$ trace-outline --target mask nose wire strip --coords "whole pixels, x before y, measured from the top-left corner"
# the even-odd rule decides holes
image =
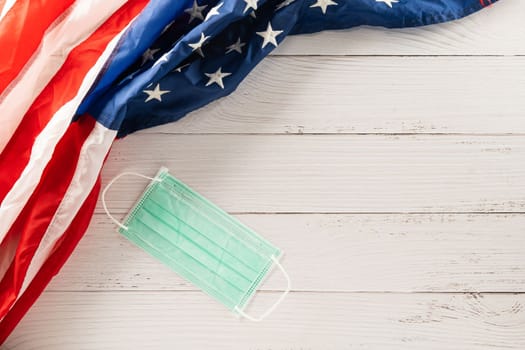
[[[238,314],[247,319],[254,322],[260,322],[274,311],[284,299],[291,289],[291,282],[290,278],[288,274],[277,259],[272,255],[271,258],[277,267],[280,269],[287,281],[287,287],[276,302],[266,311],[262,315],[258,317],[254,317],[247,314],[236,306],[235,310]]]
[[[161,179],[157,178],[153,178],[139,173],[133,172],[122,172],[113,178],[106,186],[102,192],[102,202],[103,208],[108,217],[117,225],[121,228],[127,231],[128,227],[124,225],[111,215],[107,207],[105,199],[106,194],[110,187],[120,178],[127,175],[140,177],[154,181],[162,181]]]

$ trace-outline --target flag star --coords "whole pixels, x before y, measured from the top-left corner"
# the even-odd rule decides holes
[[[296,1],[294,0],[286,0],[280,3],[276,6],[276,10],[279,10],[289,5],[294,2]]]
[[[214,83],[218,85],[223,89],[224,89],[224,85],[222,79],[232,74],[231,73],[223,72],[222,71],[222,67],[219,67],[219,68],[216,72],[212,73],[205,73],[205,74],[209,79],[205,86],[208,86]]]
[[[244,1],[246,4],[245,8],[243,12],[243,14],[247,12],[250,9],[257,10],[258,6],[257,4],[257,0],[244,0]]]
[[[227,49],[226,54],[235,51],[242,54],[242,47],[246,45],[246,44],[240,41],[240,38],[238,38],[236,42],[233,44],[225,48]]]
[[[376,2],[382,2],[389,6],[390,8],[394,7],[392,5],[392,3],[397,3],[400,1],[396,0],[376,0]]]
[[[203,59],[205,56],[202,50],[202,48],[199,48],[195,50]]]
[[[188,23],[190,23],[196,18],[203,20],[204,18],[202,12],[208,5],[204,5],[200,6],[198,5],[197,0],[194,0],[192,7],[192,8],[185,9],[184,12],[189,14],[190,18]]]
[[[162,102],[162,95],[168,93],[172,91],[166,90],[160,90],[160,84],[157,84],[155,88],[152,90],[144,90],[142,91],[148,95],[148,96],[145,101],[146,102],[147,102],[154,99],[159,100],[157,101]]]
[[[142,61],[141,65],[144,65],[147,61],[155,59],[154,58],[154,54],[159,51],[161,50],[159,49],[147,49],[142,56]]]
[[[282,33],[284,32],[281,30],[273,30],[273,29],[270,22],[269,21],[266,31],[261,32],[257,32],[255,33],[263,38],[262,48],[264,48],[267,44],[272,43],[276,48],[278,44],[277,45],[276,37]]]
[[[186,67],[190,66],[190,63],[188,63],[183,65],[182,65],[173,70],[175,72],[180,72],[178,73],[182,72],[182,69]]]
[[[324,15],[325,14],[326,14],[327,7],[333,5],[338,5],[335,1],[331,0],[316,0],[316,3],[310,6],[310,8],[319,7]],[[385,1],[389,1],[391,0],[387,0]],[[382,0],[378,0],[380,1]]]
[[[192,44],[188,44],[192,49],[192,51],[197,51],[198,54],[202,57],[204,57],[204,55],[202,51],[202,46],[207,39],[211,37],[209,36],[205,36],[204,33],[201,33],[201,36],[198,42]]]
[[[219,15],[219,11],[218,11],[223,5],[223,3],[221,3],[211,9],[206,16],[204,21],[206,21],[210,19],[212,17],[216,15]]]

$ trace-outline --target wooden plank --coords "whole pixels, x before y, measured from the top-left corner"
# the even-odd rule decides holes
[[[285,251],[283,263],[292,279],[294,291],[409,292],[418,291],[463,292],[525,292],[525,238],[523,231],[525,215],[508,214],[476,215],[441,214],[369,215],[301,215],[238,215],[239,219]],[[186,282],[175,273],[115,232],[115,226],[103,213],[94,216],[89,230],[70,260],[47,290],[54,291],[162,290],[196,290],[194,286]],[[279,273],[274,273],[261,288],[265,290],[282,289],[284,282]]]
[[[505,133],[525,133],[525,125],[523,113],[525,109],[525,57],[361,57],[357,58],[339,57],[268,57],[243,82],[236,92],[197,111],[190,114],[178,122],[144,131],[150,133],[325,133],[482,133],[486,134]]]
[[[45,293],[6,342],[6,349],[136,349],[313,349],[433,349],[440,350],[455,349],[525,349],[525,295],[499,294],[478,295],[434,294],[365,294],[327,293],[291,293],[279,308],[264,322],[256,323],[238,320],[221,305],[199,292],[150,292],[102,293]],[[254,302],[258,307],[252,312],[257,312],[277,298],[278,293],[261,293]]]
[[[461,136],[306,135],[182,135],[140,134],[116,142],[103,172],[103,184],[124,170],[140,172],[152,177],[162,164],[171,169],[175,175],[228,211],[233,212],[317,212],[329,213],[372,212],[525,212],[525,142],[522,136]],[[130,177],[121,179],[110,193],[106,202],[115,213],[127,212],[146,185],[141,178]]]
[[[274,53],[278,55],[508,55],[525,54],[525,22],[522,17],[525,12],[525,2],[520,0],[502,0],[489,8],[457,21],[424,27],[404,29],[360,28],[343,31],[333,31],[310,35],[304,35],[288,37]]]

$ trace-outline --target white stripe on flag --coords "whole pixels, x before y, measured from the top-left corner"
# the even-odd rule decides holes
[[[75,2],[66,12],[65,16],[59,17],[59,20],[48,28],[38,49],[19,75],[0,96],[0,137],[0,153],[3,150],[33,102],[61,67],[72,49],[87,38],[120,7],[127,1],[123,0],[92,0]]]
[[[0,14],[0,21],[4,18],[7,13],[12,7],[16,1],[17,0],[6,0],[6,1],[2,10]]]

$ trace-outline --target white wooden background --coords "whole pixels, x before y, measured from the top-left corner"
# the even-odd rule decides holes
[[[113,231],[114,227],[98,207],[88,232],[71,259],[5,344],[5,349],[435,349],[525,349],[525,0],[503,0],[492,8],[458,22],[418,29],[388,30],[366,28],[290,38],[252,73],[234,94],[196,112],[180,122],[141,132],[116,143],[103,172],[104,183],[121,171],[130,170],[152,175],[162,165],[168,166],[172,172],[286,251],[284,264],[293,280],[293,292],[268,320],[258,324],[240,320]],[[109,206],[122,217],[146,184],[136,179],[124,179],[110,194]],[[264,286],[250,311],[260,311],[276,298],[284,283],[276,272]]]

